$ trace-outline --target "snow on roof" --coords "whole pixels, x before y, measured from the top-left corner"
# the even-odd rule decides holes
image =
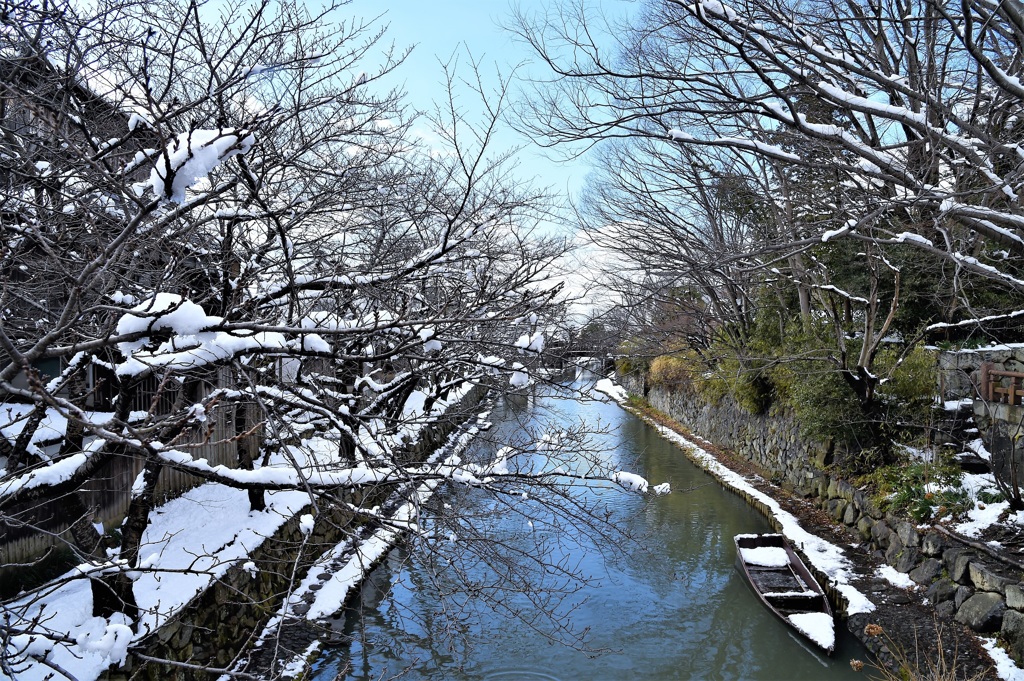
[[[123,660],[127,646],[154,631],[233,565],[241,565],[256,578],[256,566],[248,560],[252,552],[291,518],[309,505],[309,495],[296,491],[267,492],[267,511],[250,513],[247,491],[207,482],[154,510],[140,548],[140,569],[134,573],[136,598],[140,609],[139,633],[134,635],[121,614],[107,619],[92,616],[92,599],[89,581],[82,574],[106,567],[83,565],[67,574],[53,585],[8,606],[12,628],[26,627],[42,613],[43,627],[54,635],[14,636],[6,643],[11,651],[47,655],[58,665],[73,672],[78,681],[94,681],[106,668]],[[348,590],[360,580],[362,572],[389,548],[396,526],[413,523],[418,504],[413,502],[368,543],[358,549],[354,558],[325,585],[310,611],[312,617],[339,608]],[[345,468],[331,473],[318,470],[338,453],[335,441],[326,436],[307,440],[304,447],[290,447],[289,455],[299,462],[303,477],[315,482],[374,478],[375,474],[365,467]],[[281,454],[272,465],[252,471],[233,471],[209,466],[204,460],[192,461],[192,465],[247,479],[295,481],[300,475]],[[36,660],[27,659],[17,681],[51,678],[56,681],[64,678]],[[432,458],[426,467],[457,480],[460,468]],[[459,431],[449,439],[451,450],[462,451],[470,442],[472,433]],[[424,494],[441,482],[433,478],[422,485]],[[303,530],[309,530],[312,517],[302,516]],[[164,453],[173,458],[173,449]]]

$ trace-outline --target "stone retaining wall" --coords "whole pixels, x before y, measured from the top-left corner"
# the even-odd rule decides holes
[[[682,390],[670,390],[663,387],[649,388],[645,398],[649,404],[715,444],[730,450],[757,465],[768,479],[790,490],[807,491],[821,475],[821,469],[830,462],[832,450],[831,446],[809,440],[801,435],[798,423],[791,416],[773,411],[768,414],[754,415],[742,409],[727,395],[716,404],[709,404],[698,395]],[[621,383],[632,395],[643,395],[642,379],[634,375],[618,377]]]
[[[302,578],[319,557],[355,532],[368,533],[374,529],[355,520],[352,513],[336,508],[317,516],[314,528],[307,539],[299,528],[299,517],[312,509],[307,506],[290,519],[249,556],[231,567],[158,630],[131,648],[125,666],[107,671],[101,678],[107,681],[149,680],[154,681],[204,681],[218,678],[221,674],[204,671],[204,667],[224,668],[252,644],[271,616],[277,612],[288,589]],[[424,460],[446,442],[450,434],[471,416],[488,390],[477,385],[449,413],[451,417],[424,431],[403,457],[409,460]],[[381,505],[393,491],[391,487],[383,487],[348,499],[352,503],[370,506]],[[169,660],[182,665],[147,662],[145,657]],[[246,560],[254,562],[256,569],[245,570],[242,565]]]
[[[918,526],[903,518],[882,513],[865,494],[844,481],[822,476],[816,483],[813,495],[821,507],[828,511],[832,518],[854,529],[869,548],[890,565],[926,590],[926,596],[940,618],[954,619],[980,633],[989,634],[1001,633],[1013,658],[1020,664],[1024,658],[1024,572],[1017,566],[963,542],[933,526]]]
[[[702,401],[698,396],[652,387],[645,397],[651,406],[709,440],[757,465],[767,478],[800,496],[813,500],[834,519],[859,534],[866,548],[923,588],[940,618],[951,618],[985,634],[1000,633],[1015,661],[1024,663],[1024,573],[1018,566],[997,558],[931,526],[917,526],[906,519],[881,512],[864,491],[855,488],[847,481],[831,476],[823,467],[829,457],[828,448],[800,437],[798,424],[789,414],[752,415],[741,409],[727,396],[715,406]],[[635,377],[619,377],[622,384],[633,394],[642,395],[642,384]]]

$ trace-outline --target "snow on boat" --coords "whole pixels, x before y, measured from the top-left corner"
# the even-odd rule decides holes
[[[734,537],[737,550],[737,564],[763,603],[777,616],[803,636],[829,654],[833,652],[835,641],[834,619],[827,597],[820,586],[781,534],[741,534]]]

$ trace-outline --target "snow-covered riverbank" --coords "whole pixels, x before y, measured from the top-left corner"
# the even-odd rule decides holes
[[[194,488],[154,510],[143,538],[138,569],[130,573],[140,616],[134,623],[118,612],[108,617],[93,616],[92,583],[112,566],[84,564],[25,594],[5,607],[8,656],[17,662],[8,670],[0,670],[0,678],[21,681],[92,681],[110,670],[117,675],[135,653],[145,655],[153,642],[168,643],[173,636],[163,630],[190,607],[196,607],[200,595],[215,586],[228,584],[235,593],[229,609],[266,608],[260,597],[243,594],[249,586],[236,580],[249,580],[257,590],[263,568],[279,572],[279,565],[269,568],[253,558],[269,543],[282,545],[268,550],[274,554],[294,555],[294,572],[282,594],[284,601],[270,628],[296,613],[294,608],[313,592],[309,587],[316,582],[316,601],[302,612],[311,620],[339,609],[349,593],[403,532],[415,530],[417,509],[443,478],[448,459],[464,449],[478,431],[477,420],[486,417],[486,411],[454,431],[421,466],[439,473],[412,490],[398,483],[392,496],[377,509],[360,509],[361,522],[376,520],[379,529],[369,533],[351,533],[309,566],[300,569],[301,556],[317,549],[333,519],[313,494],[294,490],[266,492],[266,509],[252,512],[247,491],[212,482]],[[337,439],[328,432],[284,448],[262,470],[268,477],[278,471],[307,479],[339,465]],[[325,565],[339,565],[328,580],[315,580]],[[173,638],[183,647],[193,643],[176,637],[182,627],[175,625]],[[287,533],[292,525],[299,529],[294,538]]]

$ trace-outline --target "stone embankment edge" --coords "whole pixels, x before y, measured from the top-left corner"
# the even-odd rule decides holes
[[[190,601],[158,629],[130,649],[125,663],[119,668],[106,670],[99,678],[104,681],[202,681],[218,678],[256,642],[256,637],[283,602],[282,596],[323,556],[346,539],[346,532],[351,532],[353,517],[351,513],[337,508],[316,518],[312,531],[307,532],[300,524],[301,515],[312,512],[310,505],[297,512],[248,556],[248,561],[239,561]],[[424,461],[465,427],[465,423],[479,416],[479,406],[490,392],[485,385],[476,385],[449,411],[464,418],[446,420],[426,429],[409,452],[409,457]],[[255,563],[256,570],[242,566],[246,562]],[[389,498],[383,497],[370,503],[385,503]],[[366,497],[351,501],[366,502]],[[164,659],[171,664],[159,664]]]
[[[713,444],[698,437],[669,416],[649,406],[639,409],[625,400],[616,400],[620,406],[656,429],[661,436],[678,447],[691,462],[716,479],[723,488],[740,497],[765,517],[776,531],[783,531],[784,524],[773,508],[748,490],[735,486],[722,471],[709,464],[709,459],[737,475],[721,457],[692,440],[700,439],[712,449],[718,449]],[[832,578],[804,557],[808,568],[822,586],[836,610],[849,621],[850,599]],[[850,626],[849,629],[881,663],[891,665],[895,657],[883,641],[876,637],[869,637],[861,627]],[[665,429],[680,438],[666,437]],[[801,547],[795,545],[794,550],[802,554]],[[658,414],[658,419],[652,417],[651,413]]]
[[[982,546],[939,525],[919,526],[909,518],[882,511],[864,489],[858,489],[827,469],[832,447],[806,438],[798,420],[784,409],[755,414],[741,408],[728,396],[713,402],[683,385],[650,387],[633,375],[618,375],[621,385],[655,412],[689,432],[691,427],[713,443],[715,451],[725,451],[742,467],[751,466],[769,482],[775,497],[804,499],[819,507],[838,526],[846,526],[863,545],[855,562],[887,564],[918,586],[934,616],[935,627],[954,620],[972,630],[1003,678],[1024,679],[1024,602],[1024,566],[1001,551]],[[882,603],[892,604],[893,589],[886,589]],[[917,648],[912,631],[905,650]]]

